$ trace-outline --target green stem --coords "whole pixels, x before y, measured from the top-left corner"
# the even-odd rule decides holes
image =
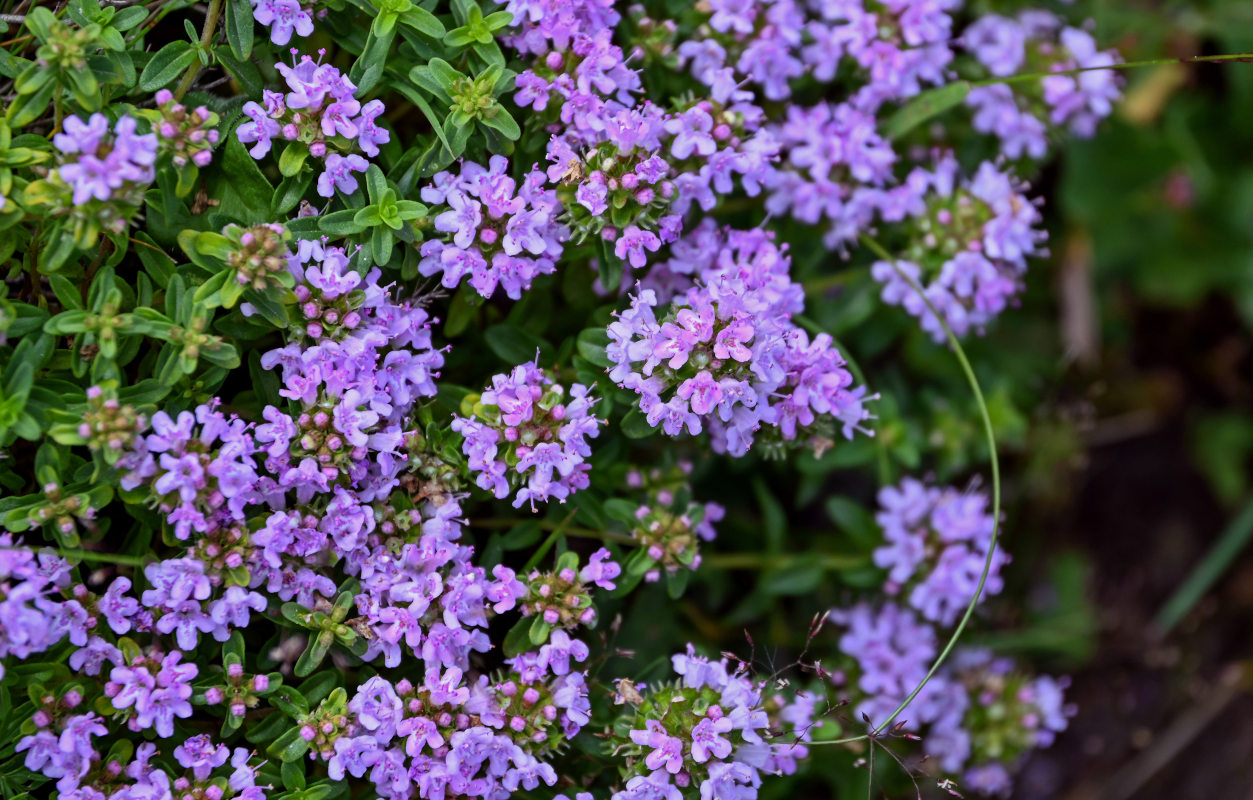
[[[809,297],[820,295],[830,290],[841,287],[863,276],[868,272],[867,268],[856,267],[843,270],[837,273],[820,275],[801,282],[805,295]]]
[[[733,570],[738,569],[768,569],[789,566],[798,562],[818,562],[824,569],[833,571],[868,566],[870,562],[867,558],[859,556],[798,554],[794,555],[783,554],[749,553],[715,553],[702,556],[701,567],[705,568]]]
[[[1001,505],[1001,483],[994,429],[979,382],[961,345],[942,315],[935,309],[922,288],[915,280],[900,269],[895,258],[872,237],[863,234],[861,241],[880,258],[891,263],[899,276],[911,285],[940,324],[969,384],[979,409],[987,442],[992,480],[992,514],[993,526],[986,559],[980,579],[963,615],[946,644],[922,680],[895,710],[873,731],[876,735],[884,731],[914,700],[940,668],[956,645],[973,615],[991,570],[998,540]]]
[[[153,561],[151,557],[145,556],[105,553],[82,550],[71,550],[52,547],[41,547],[25,545],[0,545],[0,550],[7,551],[24,551],[32,553],[37,553],[44,550],[53,550],[58,555],[67,559],[77,559],[90,562],[105,562],[135,566],[143,566]]]
[[[574,526],[566,526],[564,522],[558,523],[546,520],[542,520],[537,523],[542,530],[552,531],[559,528],[567,535],[583,538],[592,538],[604,541],[613,541],[621,543],[635,543],[634,539],[629,536],[608,531],[602,531]],[[515,527],[526,520],[502,517],[471,520],[468,526],[472,528],[505,529]]]
[[[1009,84],[1036,80],[1055,75],[1070,76],[1092,71],[1133,69],[1142,67],[1197,63],[1207,63],[1237,61],[1253,62],[1253,53],[1238,53],[1177,58],[1150,59],[1099,66],[1037,73],[1029,73],[1003,77],[992,78],[970,82],[970,87],[980,87],[1001,84]]]
[[[200,41],[200,47],[201,51],[207,51],[211,44],[216,30],[218,19],[221,15],[223,0],[210,0],[205,22]],[[196,60],[189,66],[175,93],[175,99],[180,102],[190,89],[202,66],[199,55]]]
[[[524,566],[522,571],[524,573],[528,572],[534,568],[553,546],[558,538],[566,528],[567,525],[577,512],[578,508],[573,508],[560,523],[553,527],[551,533],[534,553]]]

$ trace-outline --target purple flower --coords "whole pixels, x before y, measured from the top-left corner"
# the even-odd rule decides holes
[[[553,273],[569,231],[555,221],[560,208],[555,191],[542,189],[545,174],[533,169],[519,185],[507,174],[509,163],[503,156],[493,156],[487,168],[473,162],[462,162],[460,175],[440,171],[420,193],[425,202],[448,205],[448,209],[435,215],[435,229],[452,236],[443,240],[429,239],[420,247],[419,273],[428,276],[442,273],[442,284],[453,289],[465,278],[481,296],[491,297],[499,286],[511,299],[519,299],[537,275]]]
[[[214,626],[211,631],[217,641],[226,641],[229,637],[231,628],[244,629],[249,625],[250,611],[260,613],[265,611],[267,607],[266,599],[260,594],[240,586],[229,586],[221,598],[212,602],[209,607],[209,616]]]
[[[602,547],[592,554],[587,565],[580,570],[579,579],[584,582],[594,584],[608,591],[612,590],[617,586],[612,580],[621,574],[621,567],[612,560],[612,555],[608,549]]]
[[[192,711],[190,700],[192,693],[191,681],[196,677],[198,670],[195,664],[179,664],[182,654],[176,650],[165,655],[159,664],[142,658],[129,667],[115,667],[110,674],[110,681],[104,690],[115,708],[128,711],[131,715],[128,721],[130,728],[136,731],[153,728],[161,738],[172,737],[174,717],[188,718]]]
[[[596,173],[586,181],[580,184],[575,195],[577,202],[589,211],[593,215],[601,216],[608,208],[607,200],[608,192],[600,173]]]
[[[196,781],[206,781],[214,769],[225,764],[230,756],[230,750],[224,745],[215,745],[207,734],[201,734],[190,738],[174,749],[174,756],[180,765],[191,770]]]
[[[585,661],[590,652],[586,644],[579,640],[573,638],[564,630],[559,629],[552,632],[548,642],[540,648],[540,658],[554,674],[559,676],[569,674],[571,670],[571,660],[579,662]]]
[[[644,266],[647,262],[646,251],[656,252],[662,244],[656,234],[631,224],[615,241],[615,255],[621,259],[628,260],[632,267],[638,268]]]
[[[692,744],[691,749],[693,760],[699,763],[704,763],[711,758],[724,759],[731,753],[732,747],[731,742],[721,735],[730,732],[733,727],[732,719],[722,716],[715,718],[712,713],[717,706],[712,706],[710,710],[710,716],[703,719],[692,729]]]
[[[376,675],[358,688],[357,693],[349,703],[349,710],[357,714],[357,722],[371,734],[379,744],[385,746],[396,734],[396,724],[401,718],[402,704],[391,683]]]
[[[334,152],[326,157],[325,170],[318,178],[317,189],[319,195],[328,198],[333,196],[336,190],[348,195],[353,194],[358,188],[359,184],[353,173],[366,171],[368,167],[368,162],[360,156],[355,154],[344,156]]]
[[[683,767],[683,744],[682,740],[669,734],[659,721],[650,719],[646,721],[645,730],[631,730],[630,737],[634,743],[653,749],[645,758],[645,763],[648,768],[655,771],[663,769],[672,774],[677,774]]]
[[[671,154],[676,158],[681,160],[689,158],[693,152],[705,157],[712,155],[717,149],[717,143],[712,136],[713,122],[712,117],[699,105],[684,112],[677,117],[666,122],[665,127],[667,131],[675,135],[671,148]]]
[[[255,21],[270,28],[271,42],[276,45],[286,45],[290,40],[293,32],[305,38],[313,33],[314,27],[311,15],[303,9],[298,0],[253,0]]]
[[[186,650],[193,650],[198,642],[199,632],[209,633],[215,626],[213,620],[202,611],[200,603],[193,600],[184,600],[167,609],[157,621],[155,626],[158,631],[167,634],[174,633],[179,646]]]
[[[243,105],[243,113],[250,121],[240,125],[237,129],[237,137],[241,143],[255,143],[248,153],[255,159],[259,159],[263,157],[270,151],[273,138],[280,135],[280,126],[260,105],[253,101],[249,101]]]
[[[379,154],[379,145],[388,143],[390,139],[390,132],[385,128],[379,127],[375,121],[382,115],[385,109],[381,100],[375,99],[365,104],[361,109],[361,115],[356,123],[358,128],[357,141],[358,145],[365,154],[373,158]]]
[[[85,123],[74,115],[65,120],[65,132],[54,136],[54,146],[67,157],[57,174],[72,190],[72,203],[82,205],[94,199],[106,202],[116,195],[120,197],[133,188],[147,186],[155,176],[153,167],[158,151],[158,137],[154,134],[136,135],[137,122],[133,117],[121,116],[110,133],[107,118],[97,112]]]

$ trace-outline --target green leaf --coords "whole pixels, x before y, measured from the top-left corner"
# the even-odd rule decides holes
[[[400,23],[434,39],[439,39],[444,35],[445,29],[443,25],[437,17],[429,11],[418,6],[414,6],[400,15],[399,19]]]
[[[622,522],[629,528],[633,528],[638,521],[636,515],[637,511],[641,507],[639,503],[630,501],[623,498],[614,497],[605,501],[604,506],[605,513],[612,519]]]
[[[547,642],[552,628],[551,624],[544,620],[543,615],[536,615],[528,631],[528,638],[531,645],[535,647],[541,646]]]
[[[285,178],[274,192],[271,216],[275,218],[280,218],[285,216],[295,208],[304,197],[313,179],[312,171],[299,176]]]
[[[670,598],[676,600],[680,599],[686,590],[689,583],[693,571],[688,569],[681,568],[675,573],[666,572],[667,593]]]
[[[395,35],[395,14],[386,12],[376,18],[367,35],[365,47],[354,63],[349,73],[349,77],[357,86],[357,92],[359,97],[370,91],[376,86],[383,75]],[[385,24],[388,20],[392,24]]]
[[[84,310],[64,311],[48,320],[43,326],[44,332],[54,335],[68,335],[80,333],[86,330],[84,322],[90,313]]]
[[[61,305],[68,310],[82,310],[83,306],[80,290],[67,278],[60,274],[49,276],[49,283]]]
[[[241,632],[237,628],[231,634],[226,643],[223,644],[223,654],[224,658],[231,657],[238,659],[238,663],[242,663],[245,653],[245,647]]]
[[[132,6],[118,11],[111,21],[110,26],[116,30],[124,32],[137,26],[147,18],[148,14],[147,9],[141,6]]]
[[[509,365],[514,366],[534,360],[538,350],[542,349],[545,343],[541,339],[522,329],[506,324],[500,324],[489,328],[483,336],[490,350]]]
[[[613,367],[614,363],[607,355],[606,349],[610,341],[607,329],[598,327],[585,329],[579,333],[576,342],[577,351],[584,358],[596,366],[606,369]]]
[[[252,4],[247,0],[227,0],[226,15],[226,28],[227,38],[233,55],[240,61],[246,61],[250,56],[253,45],[254,23]]]
[[[228,139],[222,157],[222,169],[216,182],[210,189],[219,198],[230,215],[249,225],[275,219],[280,215],[272,215],[270,206],[275,194],[275,190],[241,142],[232,134]]]
[[[152,57],[144,68],[139,79],[139,88],[145,92],[152,93],[178,78],[196,60],[197,55],[190,42],[182,40],[176,40],[163,47]]]
[[[433,58],[427,63],[431,75],[446,95],[451,99],[453,86],[460,80],[467,77],[441,58]]]
[[[639,408],[634,408],[623,417],[620,428],[624,436],[633,439],[641,439],[652,435],[657,432],[656,428],[648,423],[646,416]]]
[[[246,301],[250,303],[265,320],[275,327],[281,329],[285,328],[291,323],[286,307],[274,297],[276,293],[274,289],[269,289],[263,292],[252,289],[246,289],[243,295]]]
[[[309,744],[301,735],[299,727],[293,727],[273,742],[266,751],[271,757],[285,763],[300,760],[308,751]]]
[[[317,218],[317,223],[320,230],[330,236],[346,236],[358,233],[366,229],[367,225],[356,221],[355,217],[359,212],[353,209],[346,209],[327,214]]]
[[[13,128],[21,127],[34,121],[42,115],[51,101],[54,92],[59,86],[54,82],[47,82],[39,90],[31,94],[20,94],[9,105],[5,113],[6,119]]]
[[[305,677],[313,673],[325,658],[334,642],[334,636],[328,631],[323,631],[311,638],[308,644],[296,663],[293,670],[294,674],[299,677]]]
[[[283,761],[281,769],[281,777],[284,787],[290,790],[303,790],[306,788],[305,765],[305,759],[298,759],[289,761]]]
[[[872,513],[861,505],[847,498],[834,496],[827,499],[825,506],[829,517],[856,545],[865,549],[872,549],[882,543],[882,535]]]
[[[270,694],[266,699],[269,703],[291,718],[296,719],[307,714],[310,709],[310,704],[301,692],[290,686],[283,686],[277,691]]]
[[[251,97],[259,96],[265,87],[260,71],[252,61],[244,59],[236,59],[229,47],[219,46],[214,49],[214,56],[217,61],[231,77],[238,81],[244,95]]]
[[[424,113],[439,141],[451,157],[455,158],[453,146],[443,131],[444,119],[439,117],[436,113],[421,95],[413,92],[407,92],[402,89],[402,93],[408,98]]]
[[[285,177],[292,177],[298,175],[310,153],[308,146],[301,142],[297,141],[288,144],[281,155],[279,161],[279,171]]]
[[[599,242],[599,253],[598,262],[600,282],[608,292],[616,292],[621,282],[623,271],[623,261],[614,254],[612,244],[602,238]]]
[[[377,164],[370,164],[365,174],[365,181],[369,199],[371,204],[378,204],[382,201],[384,194],[387,190],[387,182],[382,171]]]
[[[449,92],[451,83],[446,87],[441,79],[436,74],[429,65],[420,65],[410,69],[409,78],[414,84],[430,93],[445,103],[451,103],[451,96]]]
[[[508,112],[502,107],[498,107],[496,114],[480,120],[480,124],[499,132],[511,141],[516,141],[521,135],[521,130],[518,124]]]
[[[972,87],[968,81],[958,81],[923,92],[894,113],[884,122],[881,132],[884,137],[890,140],[898,138],[924,122],[964,102]]]
[[[371,239],[372,258],[375,264],[379,266],[384,266],[390,261],[393,250],[394,238],[389,229],[383,226],[373,228]]]
[[[311,707],[321,703],[335,689],[341,684],[341,675],[337,669],[328,669],[317,673],[302,682],[301,687],[302,693]]]

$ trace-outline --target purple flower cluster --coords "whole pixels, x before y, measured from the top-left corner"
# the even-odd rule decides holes
[[[175,166],[181,167],[191,163],[198,167],[205,167],[211,162],[213,147],[218,143],[220,135],[216,127],[220,120],[219,116],[203,105],[189,111],[183,104],[176,101],[169,90],[163,89],[157,92],[155,98],[160,116],[154,127],[154,132],[159,136],[161,152],[170,153]]]
[[[23,549],[14,549],[16,544],[11,534],[0,534],[0,653],[0,660],[11,656],[24,659],[53,647],[69,635],[74,620],[84,620],[86,612],[77,601],[61,602],[57,595],[71,583],[70,565],[49,549],[37,553]],[[74,637],[80,645],[86,643],[87,635],[85,625],[75,625]],[[0,679],[5,674],[0,664]]]
[[[832,674],[833,682],[851,692],[856,700],[854,711],[859,717],[865,715],[873,726],[886,719],[925,676],[938,650],[936,631],[911,610],[889,602],[877,607],[865,602],[846,609],[832,610],[827,617],[840,626],[839,651],[853,662],[848,672],[840,670]],[[897,718],[908,721],[907,729],[916,730],[925,725],[941,728],[959,726],[967,704],[966,699],[957,687],[934,677],[910,706],[907,714]]]
[[[249,120],[237,128],[239,142],[255,143],[249,152],[257,160],[270,152],[274,138],[290,142],[289,147],[306,148],[309,155],[323,160],[323,170],[317,181],[317,194],[328,199],[337,191],[352,195],[360,186],[355,174],[365,172],[369,164],[363,156],[353,152],[354,145],[371,158],[379,153],[378,145],[390,141],[390,132],[377,123],[385,108],[377,98],[363,105],[354,97],[356,86],[334,66],[316,61],[306,55],[292,65],[277,63],[275,67],[285,79],[288,89],[287,93],[264,90],[262,104],[251,100],[243,106],[243,113]]]
[[[253,15],[256,22],[270,29],[270,41],[276,45],[286,45],[294,34],[303,37],[310,36],[314,32],[313,15],[300,0],[250,0],[253,7]]]
[[[126,717],[128,727],[135,732],[152,728],[159,737],[166,738],[173,736],[174,719],[191,717],[192,710],[190,700],[193,692],[191,681],[199,674],[195,663],[181,663],[182,653],[175,650],[163,655],[155,652],[149,655],[138,655],[123,666],[114,667],[104,690],[112,705]]]
[[[668,575],[676,575],[680,569],[696,570],[700,565],[699,542],[716,539],[714,524],[725,516],[725,509],[720,504],[712,502],[702,503],[691,500],[686,476],[693,470],[690,462],[681,462],[669,472],[654,467],[646,476],[641,470],[632,469],[626,476],[627,487],[644,490],[645,501],[635,511],[631,535],[655,565],[643,574],[646,582],[658,582],[663,569]]]
[[[613,0],[590,0],[586,2],[570,2],[566,0],[507,0],[504,10],[512,15],[512,23],[520,30],[504,40],[514,49],[526,54],[543,55],[551,51],[563,51],[570,48],[574,40],[580,35],[593,35],[600,30],[612,30],[622,18],[614,8]]]
[[[885,544],[874,552],[875,564],[889,570],[883,590],[889,597],[907,591],[908,608],[893,601],[866,602],[830,611],[827,618],[839,625],[840,666],[828,674],[873,729],[883,723],[915,688],[923,683],[940,648],[935,624],[950,626],[974,596],[986,560],[992,525],[984,496],[931,487],[909,478],[899,486],[882,489],[877,519],[884,532]],[[1009,771],[1026,751],[1051,744],[1056,733],[1064,729],[1071,711],[1062,698],[1067,680],[1041,676],[1032,678],[1015,670],[1011,660],[995,658],[985,650],[958,649],[896,718],[904,729],[921,733],[925,752],[948,774],[963,774],[967,785],[984,793],[1005,794],[1009,787]],[[984,595],[1000,590],[999,568],[1009,559],[998,551],[994,556]]]
[[[756,797],[762,774],[789,774],[795,771],[795,760],[803,756],[814,707],[811,697],[802,696],[790,707],[779,696],[765,697],[765,684],[755,683],[729,667],[725,659],[716,662],[696,655],[690,644],[686,653],[672,656],[673,670],[682,677],[677,684],[661,684],[623,699],[635,706],[635,716],[626,735],[613,733],[614,752],[625,756],[624,787],[612,795],[612,800],[682,800],[687,788],[698,789],[702,800],[751,800]],[[771,743],[772,731],[790,728],[779,743]]]
[[[950,48],[952,20],[949,13],[961,7],[961,0],[887,0],[881,3],[862,0],[817,0],[813,5],[818,19],[808,23],[805,30],[813,42],[802,49],[802,58],[819,80],[831,80],[841,60],[852,60],[868,79],[855,98],[863,107],[873,109],[885,102],[898,101],[918,94],[925,86],[943,84],[948,76],[948,67],[954,56]]]
[[[906,730],[922,732],[924,751],[948,774],[964,774],[966,785],[985,794],[1007,794],[1010,769],[1028,750],[1050,746],[1057,732],[1064,730],[1073,709],[1065,704],[1063,692],[1069,681],[1045,676],[1031,677],[1014,670],[1012,662],[978,649],[958,649],[899,716]],[[924,678],[938,649],[935,630],[909,610],[889,603],[877,608],[863,603],[828,615],[843,628],[839,647],[850,668],[832,673],[833,682],[852,694],[857,714],[865,714],[873,728],[885,720]]]
[[[508,174],[509,162],[504,156],[492,156],[486,168],[473,162],[462,162],[460,174],[440,171],[420,193],[424,202],[447,209],[433,214],[435,230],[446,234],[443,239],[430,239],[422,244],[419,271],[424,276],[442,274],[442,284],[452,290],[467,276],[470,284],[482,297],[491,297],[499,287],[512,299],[517,300],[537,276],[554,272],[569,232],[558,220],[560,209],[554,191],[544,188],[545,174],[533,169],[518,183]]]
[[[519,365],[507,374],[494,375],[491,384],[472,405],[469,417],[455,417],[451,428],[463,436],[462,448],[479,487],[492,492],[499,500],[514,494],[514,507],[556,499],[563,502],[572,494],[588,486],[590,446],[587,440],[598,436],[602,420],[592,412],[597,400],[590,395],[590,388],[576,382],[567,390],[539,369],[536,361]]]
[[[457,541],[461,537],[460,506],[452,496],[436,495],[423,507],[421,516],[412,511],[408,522],[399,518],[379,525],[368,538],[368,545],[353,555],[347,569],[359,576],[363,589],[356,599],[357,609],[373,631],[365,657],[368,661],[382,655],[387,666],[396,667],[405,656],[423,659],[429,673],[447,668],[470,669],[470,653],[487,651],[492,645],[485,631],[491,616],[513,610],[527,589],[511,569],[497,564],[489,577],[485,569],[470,564],[475,548]],[[405,525],[418,535],[416,541],[406,541]]]
[[[567,212],[569,224],[578,240],[597,235],[612,245],[615,256],[638,268],[646,264],[651,253],[680,236],[683,214],[694,205],[710,211],[718,198],[734,190],[736,177],[746,193],[755,197],[772,171],[771,161],[777,150],[771,137],[760,131],[761,109],[745,101],[752,95],[738,92],[715,94],[711,100],[693,100],[669,112],[647,100],[635,100],[642,87],[638,72],[628,67],[622,51],[612,42],[611,29],[599,28],[578,32],[543,55],[533,68],[518,75],[516,103],[544,114],[554,135],[549,142],[547,174]]]
[[[300,405],[301,411],[292,415],[268,406],[255,435],[267,472],[276,478],[278,491],[294,491],[302,504],[318,493],[348,498],[336,490],[351,489],[354,498],[367,501],[384,496],[395,486],[406,460],[402,450],[407,415],[417,400],[435,395],[435,380],[443,363],[443,352],[433,348],[430,327],[433,321],[424,309],[396,301],[379,280],[381,272],[376,268],[363,275],[351,268],[346,251],[317,241],[303,241],[289,268],[294,276],[295,303],[290,344],[262,355],[262,367],[281,371],[282,396]],[[353,544],[345,543],[339,549],[346,552]]]
[[[884,214],[890,221],[904,220],[908,240],[901,259],[895,262],[879,261],[872,266],[872,276],[883,284],[882,299],[889,304],[900,305],[920,320],[922,328],[938,343],[945,339],[944,328],[910,281],[919,285],[932,305],[958,337],[980,330],[1006,308],[1021,288],[1021,279],[1027,268],[1027,259],[1047,254],[1039,209],[1025,195],[1026,187],[991,162],[982,163],[972,179],[959,180],[960,167],[952,154],[942,153],[932,170],[916,168],[904,183],[889,192],[891,211]]]
[[[596,612],[591,600],[591,585],[609,591],[617,587],[614,581],[621,573],[621,567],[613,560],[609,549],[600,548],[590,556],[587,564],[579,568],[577,554],[566,552],[558,561],[556,571],[543,573],[534,569],[527,577],[527,593],[520,606],[523,616],[539,616],[546,625],[560,629],[552,635],[551,644],[568,647],[569,638],[561,629],[572,629],[581,625],[592,627],[596,620]]]
[[[906,478],[899,486],[883,488],[878,495],[880,509],[875,517],[883,532],[885,544],[874,551],[874,564],[888,571],[885,589],[890,596],[899,594],[927,620],[945,626],[953,624],[969,604],[983,574],[994,524],[987,508],[987,496],[977,492],[964,493],[952,488],[930,487],[913,478]],[[998,594],[1002,588],[1000,570],[1010,559],[999,547],[993,555],[981,598]]]
[[[851,103],[835,105],[824,103],[812,107],[788,106],[786,119],[770,129],[782,148],[783,162],[768,182],[767,210],[774,214],[789,214],[801,222],[828,227],[823,241],[832,249],[843,248],[868,228],[887,198],[883,187],[892,181],[892,169],[896,156],[889,143],[878,134],[874,114]]]
[[[32,720],[37,728],[35,732],[20,739],[14,749],[19,753],[25,752],[25,764],[26,768],[57,780],[57,790],[63,795],[74,792],[100,757],[92,742],[92,738],[107,735],[108,731],[95,712],[76,714],[60,713],[76,709],[82,704],[82,695],[76,690],[71,690],[60,698],[46,697]]]
[[[994,14],[984,16],[965,29],[961,43],[991,76],[1004,77],[1019,73],[1059,73],[1072,70],[1092,69],[1075,75],[1051,74],[1031,83],[997,84],[972,88],[965,101],[974,112],[973,123],[976,130],[998,137],[1003,155],[1013,159],[1024,157],[1043,159],[1048,147],[1048,134],[1061,129],[1079,137],[1091,137],[1100,120],[1108,116],[1121,94],[1121,80],[1114,70],[1103,69],[1119,62],[1116,50],[1099,51],[1093,37],[1082,29],[1066,26],[1061,19],[1044,10],[1028,10],[1013,19]]]
[[[586,658],[588,649],[572,639],[564,650],[551,646],[507,660],[509,670],[495,683],[483,675],[474,681],[459,668],[428,669],[421,685],[402,679],[394,684],[379,676],[366,681],[348,703],[349,723],[327,743],[324,752],[331,778],[368,777],[381,797],[391,800],[413,797],[507,797],[511,793],[556,783],[557,774],[545,759],[591,720],[584,673],[572,668],[571,661]]]
[[[208,575],[203,561],[191,557],[155,562],[146,566],[144,572],[151,589],[142,592],[142,602],[145,616],[154,618],[152,626],[158,632],[173,636],[182,650],[191,651],[195,649],[200,633],[210,634],[219,642],[228,640],[231,629],[248,627],[251,612],[261,613],[267,610],[267,601],[261,594],[236,585],[226,587],[218,597],[211,599],[214,593],[214,576]],[[117,602],[126,602],[119,595]]]
[[[714,450],[740,456],[747,452],[764,425],[771,433],[771,442],[802,441],[819,450],[829,446],[836,422],[847,439],[869,418],[863,387],[852,388],[853,379],[826,333],[812,339],[790,319],[802,310],[803,292],[788,277],[790,258],[768,232],[721,230],[707,221],[675,248],[666,270],[695,277],[697,283],[675,296],[663,310],[654,289],[641,289],[609,328],[610,379],[640,395],[639,407],[650,424],[673,436],[710,430]]]
[[[61,181],[70,188],[73,205],[82,206],[94,200],[105,202],[113,200],[138,206],[140,194],[154,179],[154,165],[158,151],[158,138],[156,134],[137,134],[137,119],[122,115],[111,128],[108,118],[97,112],[85,122],[75,115],[65,119],[64,130],[53,137],[53,144],[63,159],[56,173]]]
[[[91,744],[89,737],[108,733],[93,713],[65,719],[59,737],[42,725],[36,734],[23,740],[28,745],[27,766],[49,777],[60,777],[57,786],[61,797],[71,800],[142,800],[165,797],[204,797],[218,800],[264,800],[268,787],[256,784],[258,767],[248,764],[253,755],[247,748],[231,748],[213,744],[207,735],[194,736],[173,749],[174,761],[190,773],[172,779],[170,773],[149,763],[157,753],[157,746],[148,741],[135,748],[135,757],[128,765],[113,759],[105,762]],[[99,783],[93,780],[95,772],[79,771],[89,767],[103,776]]]
[[[808,75],[822,82],[831,82],[840,68],[849,65],[859,72],[861,87],[853,97],[858,106],[873,111],[882,103],[901,100],[919,93],[926,86],[944,83],[952,60],[950,12],[961,4],[956,0],[866,2],[862,0],[825,0],[765,2],[739,0],[711,0],[706,9],[709,16],[693,36],[677,48],[682,61],[689,64],[693,75],[716,94],[732,92],[743,81],[758,85],[768,100],[787,100],[793,92],[789,82]]]
[[[206,534],[228,525],[244,522],[246,508],[258,500],[254,490],[259,480],[254,457],[256,446],[245,422],[234,416],[228,418],[211,405],[201,405],[193,412],[184,410],[175,418],[162,411],[152,417],[152,433],[135,441],[130,451],[118,463],[122,488],[131,491],[143,486],[150,489],[152,502],[165,516],[179,539],[187,540],[193,533]]]
[[[1008,796],[1011,788],[1010,771],[1027,751],[1050,746],[1059,732],[1064,731],[1075,708],[1065,703],[1064,692],[1070,680],[1043,675],[1032,677],[1017,671],[1010,659],[995,657],[984,649],[959,650],[945,668],[946,678],[960,684],[971,698],[964,725],[969,732],[968,743],[957,737],[928,739],[929,750],[941,760],[946,771],[955,772],[965,765],[964,785],[985,794]]]

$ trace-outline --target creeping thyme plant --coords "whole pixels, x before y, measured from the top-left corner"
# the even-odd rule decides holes
[[[387,798],[748,799],[806,766],[807,755],[866,752],[890,736],[922,754],[934,781],[973,792],[1007,792],[1015,765],[1066,727],[1065,680],[1038,676],[997,653],[961,646],[933,670],[951,628],[1001,588],[1012,561],[994,544],[1000,498],[936,482],[902,441],[898,401],[812,313],[812,306],[843,309],[854,326],[874,317],[944,361],[947,337],[993,336],[1047,247],[1038,197],[1029,183],[1059,138],[1091,135],[1120,92],[1115,62],[1079,21],[1044,10],[967,8],[958,0],[718,0],[615,3],[608,0],[228,0],[4,2],[0,12],[0,659],[0,793],[101,800],[152,798]],[[857,465],[863,452],[881,456],[877,508],[838,504],[840,527],[858,531],[859,550],[815,577],[838,588],[838,608],[822,607],[795,670],[775,670],[700,637],[646,662],[679,610],[705,598],[705,579],[747,553],[718,539],[720,526],[744,524],[722,502],[758,495],[774,564],[790,556],[761,473],[792,469],[839,484],[831,465]],[[813,571],[774,571],[781,593],[807,594]]]

